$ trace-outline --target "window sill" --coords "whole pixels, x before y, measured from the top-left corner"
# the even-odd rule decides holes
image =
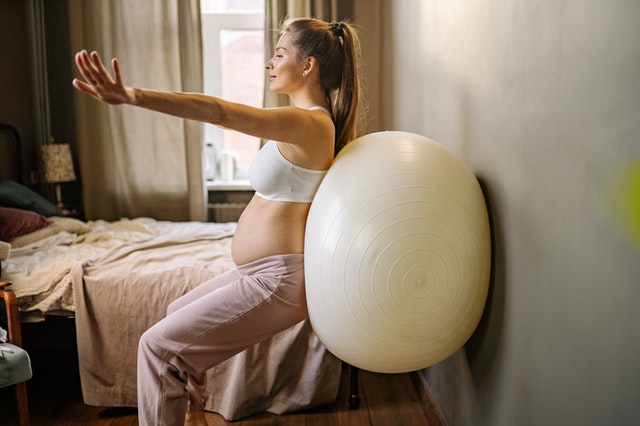
[[[216,180],[212,181],[206,181],[206,189],[209,191],[251,191],[253,190],[250,185],[248,180],[237,180],[229,181]]]

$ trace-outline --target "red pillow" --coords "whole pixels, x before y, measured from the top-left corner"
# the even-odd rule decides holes
[[[39,214],[31,211],[4,207],[0,207],[0,240],[8,242],[15,238],[32,232],[42,228],[52,223],[50,220]]]

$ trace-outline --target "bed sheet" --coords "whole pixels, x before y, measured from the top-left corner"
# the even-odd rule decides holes
[[[212,245],[227,246],[235,228],[235,223],[169,222],[156,220],[149,218],[135,218],[109,222],[100,220],[86,222],[86,229],[81,233],[63,231],[36,240],[19,248],[12,248],[10,257],[3,262],[2,278],[14,282],[12,287],[18,299],[23,321],[40,321],[47,315],[59,315],[74,316],[75,310],[71,274],[72,266],[79,264],[90,264],[109,257],[111,252],[126,244],[141,244],[153,240],[178,241],[190,239],[207,239]],[[230,260],[223,264],[229,266]]]

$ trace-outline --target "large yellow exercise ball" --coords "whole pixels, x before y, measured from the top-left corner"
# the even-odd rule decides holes
[[[320,186],[312,203],[307,223],[305,245],[305,275],[308,310],[313,329],[330,352],[351,365],[374,372],[393,373],[413,371],[428,367],[448,357],[464,345],[475,329],[484,310],[489,284],[491,251],[490,230],[486,203],[477,179],[464,162],[437,142],[416,134],[396,131],[388,131],[365,135],[351,142],[339,153]]]

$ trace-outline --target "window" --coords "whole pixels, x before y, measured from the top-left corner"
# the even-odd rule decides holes
[[[259,107],[263,106],[264,74],[264,0],[201,0],[203,57],[204,93],[232,101]],[[205,154],[205,174],[208,181],[217,180],[242,180],[248,178],[248,166],[260,147],[260,139],[229,130],[224,130],[206,123],[204,130]]]

